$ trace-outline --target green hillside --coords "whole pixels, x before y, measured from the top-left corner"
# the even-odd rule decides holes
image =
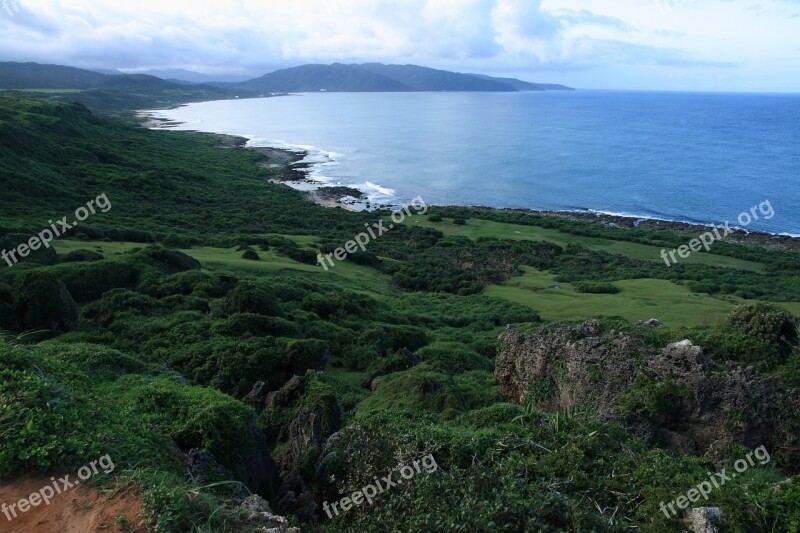
[[[667,270],[657,252],[692,238],[691,232],[649,227],[626,228],[555,216],[454,207],[423,208],[327,271],[317,264],[318,253],[329,254],[381,219],[389,223],[390,212],[357,213],[318,206],[293,189],[269,182],[284,175],[286,161],[273,152],[244,149],[240,139],[195,133],[149,130],[95,115],[81,105],[5,92],[0,95],[0,249],[15,250],[21,260],[0,270],[0,399],[0,478],[10,484],[24,476],[72,471],[107,453],[115,459],[115,473],[93,481],[110,498],[130,490],[141,494],[149,530],[253,532],[264,525],[239,505],[249,490],[266,498],[274,511],[305,531],[684,531],[682,516],[667,516],[658,508],[757,447],[741,435],[768,435],[772,462],[753,465],[746,474],[714,491],[703,505],[721,508],[725,531],[791,531],[800,517],[795,456],[777,435],[796,435],[794,395],[800,379],[796,313],[800,312],[800,259],[792,248],[727,242]],[[743,405],[708,418],[721,433],[714,457],[669,448],[647,431],[684,443],[687,430],[670,415],[695,403],[715,409],[713,385],[699,394],[668,379],[657,383],[644,371],[669,343],[686,339],[702,346],[709,384],[739,369],[727,400]],[[536,356],[552,356],[562,333],[568,331],[564,350],[588,344],[603,357],[555,361],[555,378],[531,379],[520,406],[495,373],[500,356],[507,356],[509,331],[549,346]],[[402,465],[435,457],[437,470],[423,470],[365,504],[329,518],[322,509]],[[604,413],[553,404],[587,383],[607,383],[614,394],[616,379],[630,388]],[[79,222],[45,247],[22,255],[20,247],[62,219]],[[164,85],[149,78],[129,77],[113,91],[161,91]],[[608,345],[639,358],[628,376],[619,368],[602,366],[617,355]],[[747,395],[748,387],[767,376],[763,401]],[[767,420],[784,419],[776,430],[749,415],[751,407]],[[577,329],[545,325],[552,320],[574,325],[597,319]],[[637,324],[652,317],[664,323],[660,328]],[[589,377],[580,383],[566,379],[579,370]]]

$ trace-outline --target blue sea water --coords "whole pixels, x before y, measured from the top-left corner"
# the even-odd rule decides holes
[[[771,219],[752,221],[747,229],[800,235],[800,95],[677,93],[610,91],[491,93],[313,93],[272,98],[203,102],[156,114],[182,123],[179,128],[248,136],[252,145],[309,149],[313,177],[329,183],[355,186],[367,191],[376,202],[403,202],[420,195],[427,203],[560,210],[589,210],[671,220],[736,225],[739,214],[767,200],[776,213]]]

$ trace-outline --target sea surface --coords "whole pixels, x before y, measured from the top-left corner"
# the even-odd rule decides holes
[[[766,201],[772,206],[773,218],[750,221],[747,229],[800,236],[800,95],[684,93],[617,91],[579,91],[567,92],[475,93],[308,93],[281,97],[203,102],[153,114],[182,123],[177,128],[248,136],[251,146],[268,146],[307,150],[313,166],[309,176],[324,183],[354,186],[367,192],[374,203],[401,203],[419,195],[429,204],[474,205],[552,210],[580,210],[701,223],[737,225],[739,215]]]

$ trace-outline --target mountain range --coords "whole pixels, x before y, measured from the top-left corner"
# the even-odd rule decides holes
[[[218,93],[221,97],[233,92],[246,96],[267,92],[398,92],[421,91],[480,91],[503,92],[556,90],[572,90],[562,85],[533,83],[511,78],[498,78],[477,74],[466,74],[412,65],[389,65],[377,63],[353,64],[336,63],[329,65],[311,64],[278,70],[253,79],[239,82],[213,81],[211,76],[180,69],[149,71],[161,75],[141,74],[126,74],[109,69],[88,70],[65,66],[33,63],[0,62],[0,89],[62,89],[81,90],[100,89],[129,91],[148,94],[180,89],[185,90],[187,85],[200,89],[207,97]]]
[[[250,90],[277,92],[306,92],[319,91],[342,92],[475,91],[504,92],[556,90],[571,90],[563,85],[531,83],[511,78],[496,78],[484,75],[466,74],[434,69],[415,65],[389,65],[377,63],[353,64],[335,63],[331,65],[312,64],[279,70],[245,82],[227,86]]]

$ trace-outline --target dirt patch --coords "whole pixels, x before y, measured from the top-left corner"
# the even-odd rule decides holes
[[[29,533],[84,533],[97,531],[112,532],[146,532],[145,522],[140,513],[142,504],[140,495],[132,488],[127,488],[117,491],[108,491],[83,486],[75,487],[53,497],[48,505],[42,503],[22,513],[15,507],[16,517],[7,508],[22,499],[26,499],[44,487],[53,483],[49,477],[26,477],[12,480],[0,481],[0,506],[5,502],[10,521],[5,514],[0,513],[0,532]]]

